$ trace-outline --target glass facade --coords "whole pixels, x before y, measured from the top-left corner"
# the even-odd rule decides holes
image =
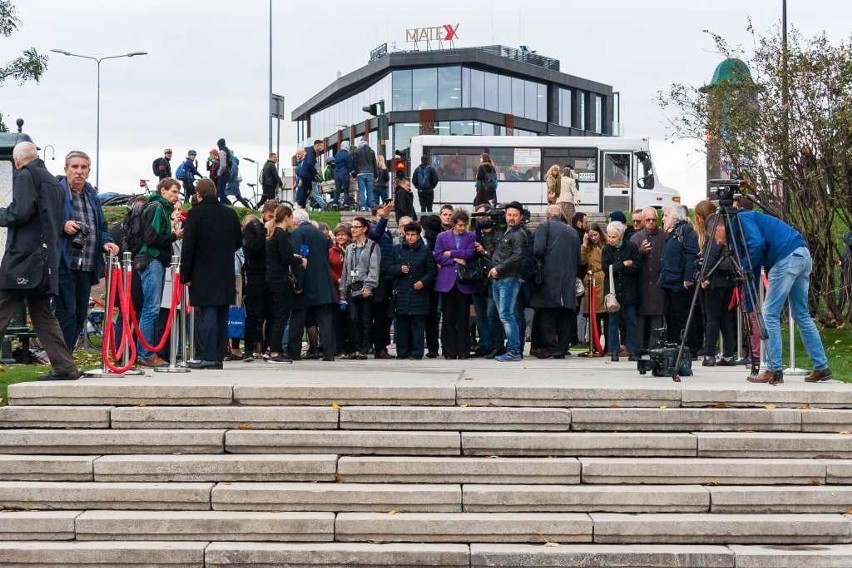
[[[563,126],[569,127],[573,126],[572,117],[573,100],[572,99],[574,92],[569,89],[559,88],[559,124]]]
[[[482,121],[468,120],[460,121],[444,121],[435,123],[435,135],[469,135],[506,136],[505,126]],[[410,138],[420,134],[420,123],[398,123],[390,125],[391,151],[401,150],[410,147]],[[535,132],[515,128],[512,134],[517,137],[530,136],[538,136]],[[372,132],[373,138],[376,132]]]
[[[314,139],[330,136],[341,129],[346,129],[352,125],[361,123],[372,117],[361,109],[383,99],[386,103],[386,111],[390,109],[392,99],[391,76],[387,75],[362,91],[344,100],[311,115],[311,125],[310,134],[300,132],[300,145],[305,145]]]

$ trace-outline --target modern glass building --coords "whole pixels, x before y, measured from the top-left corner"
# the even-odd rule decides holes
[[[297,124],[297,137],[303,147],[315,139],[324,139],[328,148],[338,148],[343,143],[367,136],[372,147],[378,149],[378,120],[362,109],[383,100],[389,125],[389,147],[385,153],[391,157],[395,151],[408,148],[411,137],[419,134],[529,136],[550,135],[570,136],[613,135],[614,103],[612,86],[560,72],[560,61],[526,50],[495,46],[427,51],[387,52],[386,45],[372,51],[370,62],[365,66],[338,79],[293,111],[292,118]]]

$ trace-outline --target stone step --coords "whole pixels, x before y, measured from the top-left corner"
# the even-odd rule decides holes
[[[571,424],[571,412],[565,409],[498,408],[480,407],[404,407],[353,406],[342,408],[340,412],[340,428],[371,430],[381,429],[388,430],[478,430],[569,431]]]
[[[453,543],[488,542],[563,543],[592,541],[592,522],[586,514],[542,514],[460,513],[411,513],[387,514],[365,513],[339,513],[335,523],[335,538],[340,541],[430,542]]]
[[[75,536],[75,518],[80,515],[82,511],[1,511],[0,516],[0,540],[6,541],[11,540],[29,541],[40,540],[73,540]]]
[[[698,457],[800,458],[852,458],[852,435],[839,434],[777,433],[718,433],[696,432],[695,436],[698,443]]]
[[[210,510],[210,494],[213,484],[209,483],[110,483],[88,482],[7,482],[0,482],[0,507],[7,509],[70,509],[74,510],[95,509],[103,509],[160,510],[166,508],[177,510]]]
[[[473,483],[508,484],[516,483],[531,484],[580,484],[580,462],[575,458],[527,458],[419,457],[398,456],[380,457],[344,457],[337,462],[337,473],[343,482],[378,483]]]
[[[393,431],[325,430],[304,431],[293,430],[228,430],[225,437],[226,451],[230,453],[316,453],[398,455],[460,455],[460,437],[458,432],[410,431],[401,432]]]
[[[724,406],[733,407],[786,407],[806,409],[815,408],[852,408],[852,391],[847,384],[837,381],[831,381],[814,386],[804,383],[802,379],[789,378],[787,382],[781,385],[773,385],[781,388],[772,388],[768,385],[754,386],[744,382],[733,387],[722,382],[716,384],[703,382],[697,383],[687,382],[683,384],[681,396],[681,407],[692,407]]]
[[[230,405],[233,401],[233,388],[231,381],[205,382],[190,378],[177,378],[173,374],[168,379],[158,383],[146,377],[138,378],[126,378],[119,381],[112,379],[88,379],[63,383],[57,382],[28,382],[9,385],[8,396],[10,405],[69,405],[74,406],[97,405],[122,406],[154,405],[201,406]]]
[[[58,407],[53,406],[2,406],[0,410],[0,428],[110,428],[110,407],[88,406]]]
[[[728,409],[706,408],[667,408],[644,409],[640,408],[592,409],[584,408],[571,410],[571,429],[575,431],[675,431],[680,432],[703,431],[751,431],[798,432],[802,430],[802,411],[795,409]]]
[[[124,454],[161,454],[166,453],[201,454],[223,453],[224,430],[66,430],[44,429],[21,429],[19,430],[0,430],[0,453],[13,454],[86,454],[101,453]]]
[[[305,543],[242,543],[214,542],[207,547],[204,567],[209,568],[271,568],[275,567],[302,568],[321,566],[325,568],[358,568],[391,567],[397,568],[470,567],[469,546],[457,544],[390,543],[386,544],[368,543],[346,543],[342,542],[309,544]]]
[[[269,407],[246,407],[236,406],[214,407],[148,407],[121,407],[112,409],[111,418],[112,428],[129,429],[149,428],[176,429],[230,429],[333,429],[338,427],[338,411],[330,406],[326,407],[287,407],[283,406]]]
[[[2,454],[0,458],[0,481],[91,481],[93,477],[93,462],[99,456],[44,456],[12,455]]]
[[[852,431],[852,411],[845,409],[831,410],[833,409],[811,409],[802,411],[802,431],[807,432],[847,432]]]
[[[852,508],[852,487],[835,486],[801,487],[709,487],[712,505],[710,511],[714,513],[745,513],[749,514],[790,513],[848,513]]]
[[[679,387],[652,383],[648,381],[626,387],[622,384],[594,384],[591,380],[589,385],[568,384],[564,378],[555,379],[538,377],[530,381],[519,381],[515,378],[505,379],[490,378],[484,371],[467,373],[475,380],[457,384],[457,403],[474,406],[519,407],[552,407],[569,408],[594,407],[658,407],[664,405],[670,407],[680,406],[681,393]]]
[[[782,545],[803,544],[848,544],[850,540],[850,521],[841,514],[787,514],[765,515],[729,514],[644,514],[632,515],[609,513],[589,513],[594,525],[594,542],[599,543],[625,544],[631,543],[676,544],[776,544]]]
[[[221,454],[215,455],[138,455],[103,456],[94,461],[94,480],[109,482],[171,482],[280,481],[334,481],[337,468],[337,456],[329,454]]]
[[[0,543],[0,566],[43,568],[48,567],[67,568],[71,567],[90,568],[100,567],[181,568],[202,568],[204,564],[204,555],[208,542],[130,542],[108,541],[73,542],[30,542],[13,541]]]
[[[209,511],[87,511],[76,518],[76,534],[78,540],[230,541],[256,541],[325,542],[334,540],[335,514],[327,512],[261,512]]]
[[[852,460],[821,460],[826,466],[827,484],[852,484]]]
[[[487,513],[542,512],[556,513],[569,512],[615,512],[632,513],[655,512],[686,513],[690,512],[705,513],[710,511],[711,495],[708,489],[697,485],[671,486],[640,485],[636,486],[599,486],[577,485],[572,486],[550,485],[464,485],[462,489],[463,508],[465,512]]]
[[[320,511],[343,512],[387,512],[391,511],[410,512],[462,512],[461,486],[457,485],[403,484],[306,483],[236,483],[218,484],[213,488],[211,496],[213,510],[225,511]]]
[[[680,433],[562,433],[462,432],[462,451],[464,455],[532,456],[559,456],[568,457],[591,456],[696,456],[696,441],[693,434]]]
[[[825,463],[815,460],[801,460],[698,458],[604,458],[584,457],[579,459],[582,469],[582,484],[690,484],[713,485],[814,485],[826,483],[827,467]],[[852,480],[852,462],[848,462],[849,479]]]
[[[422,376],[412,382],[410,373],[401,372],[383,372],[381,382],[369,385],[371,378],[350,380],[343,382],[323,380],[307,384],[283,384],[279,381],[267,384],[237,384],[234,388],[233,396],[236,403],[246,405],[295,405],[328,406],[333,402],[340,406],[369,405],[397,405],[454,406],[456,402],[456,394],[454,385],[445,381],[430,381]]]
[[[470,567],[531,568],[563,567],[568,568],[666,568],[689,567],[714,568],[734,568],[734,554],[728,547],[712,545],[621,545],[573,544],[558,546],[544,546],[521,544],[485,544],[475,543],[470,545]]]
[[[764,546],[734,545],[728,546],[735,556],[737,568],[800,568],[804,567],[813,568],[839,568],[852,566],[852,545],[840,545],[802,546]]]

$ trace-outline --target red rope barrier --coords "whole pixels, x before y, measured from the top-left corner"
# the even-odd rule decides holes
[[[596,286],[593,279],[590,279],[591,285],[589,310],[591,322],[591,334],[593,339],[590,343],[599,354],[603,354],[603,348],[600,342],[600,331],[598,327],[598,320],[596,312],[597,293]]]
[[[148,343],[139,326],[136,312],[131,302],[129,307],[131,320],[133,325],[136,330],[140,344],[147,350],[153,353],[158,352],[164,348],[169,337],[177,306],[181,293],[180,273],[176,272],[174,278],[172,289],[172,297],[169,314],[164,332],[158,344],[153,346]]]
[[[114,373],[122,374],[130,370],[135,363],[136,357],[135,343],[132,339],[132,332],[127,314],[130,292],[130,273],[127,271],[126,280],[122,280],[122,272],[117,267],[114,271],[108,296],[109,300],[106,309],[104,336],[102,346],[102,357],[105,368]],[[114,337],[114,323],[112,318],[115,301],[115,295],[119,291],[119,312],[122,316],[122,342],[116,349]],[[125,365],[119,366],[110,359],[110,350],[113,359],[117,361],[119,358],[118,353],[123,353],[129,341],[130,355]]]

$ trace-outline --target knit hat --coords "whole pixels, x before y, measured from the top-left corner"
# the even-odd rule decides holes
[[[609,214],[609,221],[619,221],[622,223],[626,224],[626,218],[625,214],[621,211],[614,211]]]

